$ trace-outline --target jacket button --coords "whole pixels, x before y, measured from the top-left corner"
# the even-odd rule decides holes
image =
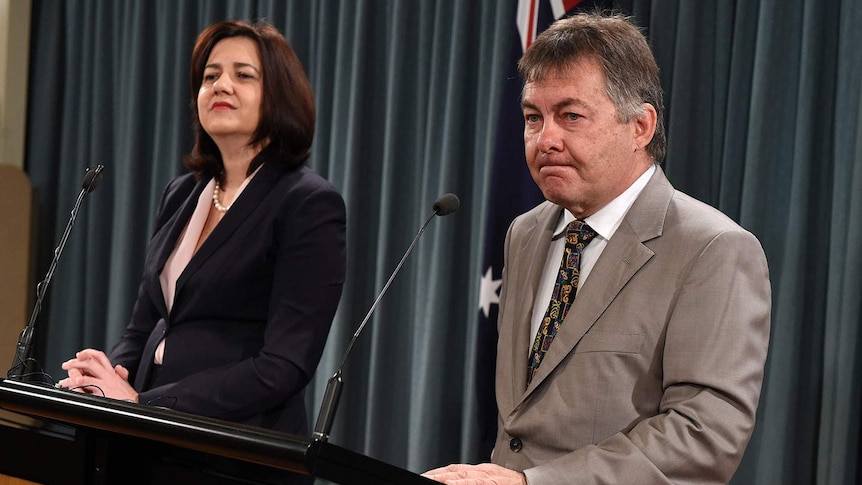
[[[520,452],[523,446],[522,442],[519,438],[515,437],[510,440],[509,444],[510,450],[516,453]]]

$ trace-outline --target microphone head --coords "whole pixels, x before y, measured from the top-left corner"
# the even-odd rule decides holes
[[[455,194],[447,193],[438,198],[433,205],[432,208],[435,213],[440,216],[448,215],[454,212],[459,208],[460,202],[459,198]]]
[[[98,187],[101,182],[102,178],[101,172],[104,166],[100,165],[96,169],[92,170],[88,169],[83,178],[81,184],[82,189],[86,190],[86,193],[89,193],[93,191]]]

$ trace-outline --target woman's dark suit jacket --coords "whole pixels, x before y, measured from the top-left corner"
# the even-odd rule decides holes
[[[345,210],[343,199],[327,181],[306,167],[283,172],[265,163],[190,261],[178,279],[172,311],[168,314],[158,276],[193,212],[208,178],[196,182],[190,173],[169,182],[162,199],[153,236],[148,246],[144,273],[131,321],[110,356],[112,362],[126,367],[143,403],[296,434],[308,434],[303,390],[317,367],[341,294],[346,265]],[[163,365],[152,365],[155,347],[165,337]]]

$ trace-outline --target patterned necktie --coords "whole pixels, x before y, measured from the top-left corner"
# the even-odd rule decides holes
[[[553,290],[550,302],[540,325],[532,347],[528,363],[527,384],[528,387],[541,362],[552,342],[574,300],[578,286],[580,273],[580,258],[585,246],[598,234],[583,221],[574,220],[567,227],[565,248],[560,267]]]

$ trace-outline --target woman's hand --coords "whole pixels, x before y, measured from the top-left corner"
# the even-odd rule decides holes
[[[68,372],[68,377],[59,381],[57,385],[79,392],[107,397],[120,400],[138,402],[138,394],[128,382],[129,371],[121,365],[113,366],[108,358],[103,352],[92,349],[86,349],[77,353],[75,358],[63,363],[61,367]]]

